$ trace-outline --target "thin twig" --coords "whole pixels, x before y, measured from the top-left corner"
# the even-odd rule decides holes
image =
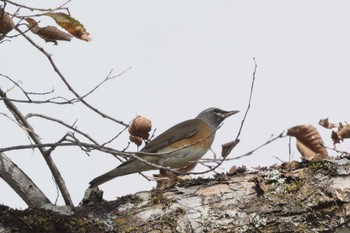
[[[288,148],[289,157],[289,161],[290,163],[292,159],[291,148],[291,137],[289,137]]]
[[[223,162],[224,161],[237,160],[251,155],[258,150],[263,147],[267,145],[280,138],[286,137],[285,136],[283,131],[282,133],[281,133],[275,137],[274,138],[272,134],[272,136],[270,139],[263,144],[252,150],[242,155],[235,157],[227,159],[223,158],[217,165],[212,168],[212,169],[201,172],[192,172],[188,174],[192,174],[196,175],[208,173],[208,172],[213,171],[220,166]],[[206,160],[211,160],[209,159],[203,159]],[[214,162],[216,162],[215,160]]]
[[[340,154],[340,156],[345,156],[343,155],[347,156],[350,156],[350,152],[339,150],[334,147],[335,148],[328,147],[323,144],[321,144],[321,146],[327,149],[335,152]]]
[[[250,93],[248,103],[248,105],[246,109],[245,114],[242,121],[241,120],[241,124],[235,140],[237,140],[238,139],[240,135],[246,118],[249,110],[251,106],[251,102],[253,93],[255,80],[257,68],[257,65],[255,57],[253,57],[254,63],[255,67],[254,65],[253,77],[251,85]]]
[[[1,1],[5,3],[9,3],[20,8],[22,8],[32,11],[43,11],[50,12],[59,10],[68,9],[63,7],[68,4],[68,3],[72,1],[70,0],[69,0],[61,5],[57,7],[52,9],[50,8],[46,9],[42,8],[37,8],[31,7],[21,4],[8,0],[0,0]]]
[[[141,157],[142,156],[135,155],[135,153],[125,152],[119,151],[109,147],[102,147],[98,145],[82,142],[77,141],[77,140],[72,141],[70,140],[66,140],[69,142],[57,143],[47,143],[28,145],[22,145],[14,146],[10,147],[0,148],[0,153],[3,152],[17,150],[30,149],[37,148],[41,149],[45,148],[58,147],[64,147],[71,146],[75,147],[78,146],[85,149],[82,150],[90,149],[88,150],[96,150],[118,156],[126,157],[135,159],[140,161],[156,169],[161,169],[168,170],[174,172],[176,172],[176,170],[161,166],[157,164],[149,162]],[[147,153],[151,156],[159,156],[159,154],[155,154]]]
[[[52,91],[42,93],[30,92],[25,91],[19,84],[19,82],[22,84],[22,82],[20,81],[18,82],[16,82],[9,77],[5,75],[1,74],[0,75],[1,76],[7,79],[8,80],[21,90],[23,94],[27,97],[29,103],[32,102],[31,97],[30,99],[29,95],[45,95],[50,94],[54,92],[54,90],[50,90]]]
[[[61,72],[56,65],[52,58],[52,56],[41,47],[36,44],[33,40],[25,34],[17,27],[14,28],[20,33],[36,48],[46,56],[54,70],[55,71],[66,86],[77,98],[80,102],[81,102],[86,106],[101,116],[122,125],[127,126],[129,126],[127,124],[122,121],[116,119],[102,112],[96,108],[91,105],[82,98],[73,88],[65,78]]]
[[[111,70],[105,79],[98,84],[87,93],[81,97],[84,98],[91,94],[92,93],[98,88],[106,82],[110,80],[121,76],[131,69],[133,67],[128,67],[128,68],[124,70],[118,74],[113,76],[111,76],[111,72],[112,74],[113,70]]]
[[[60,96],[52,97],[45,100],[35,100],[31,99],[31,95],[37,96],[41,96],[48,95],[54,93],[55,90],[53,89],[49,91],[43,92],[30,92],[25,90],[20,86],[18,80],[17,82],[12,79],[6,75],[0,74],[0,76],[5,78],[7,79],[22,91],[22,93],[26,96],[27,100],[14,99],[6,98],[8,100],[13,102],[37,104],[48,104],[46,103],[62,105],[69,104],[73,104],[80,101],[76,98],[70,99],[70,100]],[[127,71],[131,69],[131,67],[129,67],[129,68],[123,71],[116,75],[112,76],[110,76],[110,75],[106,78],[99,84],[91,90],[86,94],[81,97],[81,98],[85,98],[92,93],[105,82],[117,77],[121,76],[123,74]],[[60,101],[55,101],[57,100],[62,100]],[[1,101],[3,99],[1,98],[0,98]]]
[[[6,114],[4,113],[0,113],[0,115],[2,115],[7,118],[15,124],[26,132],[28,131],[25,129],[24,128],[21,124],[10,117]],[[26,133],[27,139],[30,141],[28,142],[32,142],[30,140],[30,136]]]
[[[90,136],[82,131],[66,123],[61,120],[51,117],[40,114],[32,113],[30,113],[26,115],[25,118],[28,119],[32,117],[37,117],[45,119],[51,121],[55,122],[64,126],[70,129],[75,132],[79,133],[80,134],[89,140],[93,143],[97,145],[99,145],[99,143]]]
[[[247,109],[246,108],[245,114],[242,121],[241,120],[241,124],[235,140],[239,140],[238,139],[240,135],[246,118],[250,108],[251,104],[252,96],[254,88],[256,71],[257,69],[257,64],[255,58],[253,57],[254,62],[255,66],[254,68],[253,75],[250,92]],[[203,172],[195,173],[193,172],[189,174],[203,174],[207,173],[211,171],[213,171],[220,166],[221,166],[224,161],[228,159],[226,158],[229,156],[225,156],[219,161],[217,165],[210,169]]]
[[[127,129],[128,129],[128,126],[125,127],[112,138],[106,142],[105,142],[100,146],[104,146],[109,144],[115,140],[117,138]],[[127,149],[123,149],[124,151]]]
[[[57,184],[59,187],[66,205],[71,206],[69,207],[74,207],[72,200],[66,186],[64,181],[57,167],[52,159],[52,157],[48,155],[46,155],[45,149],[42,147],[38,147],[39,150],[43,156],[51,172],[55,179]],[[9,110],[14,116],[17,122],[21,125],[26,129],[28,134],[33,141],[36,145],[41,145],[42,143],[38,135],[37,135],[32,127],[19,110],[12,102],[5,99],[4,103]],[[1,97],[5,98],[7,94],[0,89],[0,97]]]

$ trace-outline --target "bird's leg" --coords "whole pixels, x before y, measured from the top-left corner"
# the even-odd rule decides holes
[[[158,174],[152,175],[154,176],[157,183],[157,184],[156,188],[162,190],[173,186],[177,183],[184,183],[182,182],[186,181],[179,177],[179,175],[181,173],[177,173],[163,169],[160,169],[160,173]]]

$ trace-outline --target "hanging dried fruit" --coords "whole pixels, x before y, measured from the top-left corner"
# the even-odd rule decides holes
[[[137,116],[129,126],[128,130],[130,134],[129,139],[133,142],[138,146],[140,146],[141,145],[143,140],[147,140],[149,137],[149,133],[152,127],[151,122],[151,121],[146,118],[141,116]]]

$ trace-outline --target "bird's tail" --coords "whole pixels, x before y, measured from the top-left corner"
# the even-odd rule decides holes
[[[141,172],[150,170],[154,169],[152,167],[138,160],[134,159],[130,159],[130,160],[126,162],[106,173],[102,175],[95,178],[89,182],[90,186],[90,188],[93,188],[98,186],[104,183],[117,177],[127,175],[133,173]]]

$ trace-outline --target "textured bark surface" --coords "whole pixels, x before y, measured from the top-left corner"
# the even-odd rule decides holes
[[[0,232],[10,229],[14,232],[18,231],[27,232],[29,228],[36,232],[350,232],[350,160],[343,158],[342,159],[311,163],[304,163],[293,162],[262,169],[256,172],[231,175],[222,174],[210,179],[194,179],[162,192],[158,191],[141,192],[123,197],[111,202],[85,201],[84,205],[76,207],[72,215],[63,215],[46,210],[39,209],[35,210],[30,209],[22,211],[8,209],[0,205]]]
[[[0,178],[4,179],[4,181],[8,183],[11,187],[22,199],[29,207],[42,206],[51,204],[50,200],[46,196],[32,181],[20,168],[7,157],[4,153],[0,153]]]

